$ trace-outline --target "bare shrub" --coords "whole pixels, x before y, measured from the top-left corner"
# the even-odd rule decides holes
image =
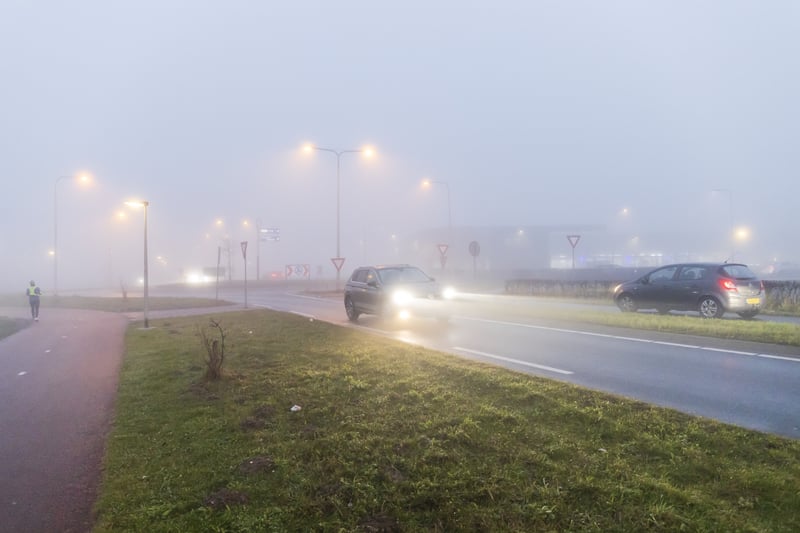
[[[226,334],[218,320],[210,319],[210,326],[217,329],[219,338],[210,338],[203,327],[198,328],[202,343],[207,352],[207,356],[205,360],[207,368],[206,367],[205,379],[210,380],[217,380],[222,377],[223,371],[225,340]]]

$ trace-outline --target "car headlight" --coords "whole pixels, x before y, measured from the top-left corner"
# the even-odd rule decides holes
[[[444,287],[442,291],[442,298],[445,299],[452,299],[455,297],[456,293],[455,289],[452,287],[447,286],[449,287]]]
[[[397,290],[392,293],[391,299],[393,304],[400,306],[406,305],[413,299],[413,295],[409,291],[405,290]]]

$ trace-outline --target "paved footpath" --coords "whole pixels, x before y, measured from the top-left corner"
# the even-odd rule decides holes
[[[119,314],[94,311],[42,308],[39,322],[32,322],[23,330],[0,341],[0,533],[81,533],[91,531],[94,522],[92,510],[97,497],[106,442],[112,421],[120,368],[124,351],[124,333],[132,320],[142,320],[142,313]],[[152,318],[236,311],[240,306],[164,311],[149,314]],[[28,307],[0,308],[0,315],[30,320]]]
[[[92,507],[96,499],[106,439],[110,427],[124,345],[124,332],[130,321],[125,316],[94,311],[51,309],[42,308],[40,320],[17,333],[0,341],[0,531],[19,533],[90,531],[92,526]],[[29,311],[25,308],[0,309],[0,315],[25,318]]]

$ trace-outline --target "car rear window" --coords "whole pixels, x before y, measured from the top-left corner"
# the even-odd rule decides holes
[[[725,265],[721,269],[724,274],[732,278],[737,279],[755,279],[756,275],[745,265]]]
[[[425,273],[417,268],[388,268],[379,270],[379,275],[383,283],[388,285],[395,283],[410,283],[427,282],[431,280]]]

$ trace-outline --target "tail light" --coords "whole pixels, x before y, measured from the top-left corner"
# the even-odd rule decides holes
[[[738,290],[736,285],[734,281],[730,279],[727,279],[723,278],[719,280],[719,284],[723,290],[727,290],[734,291]]]

